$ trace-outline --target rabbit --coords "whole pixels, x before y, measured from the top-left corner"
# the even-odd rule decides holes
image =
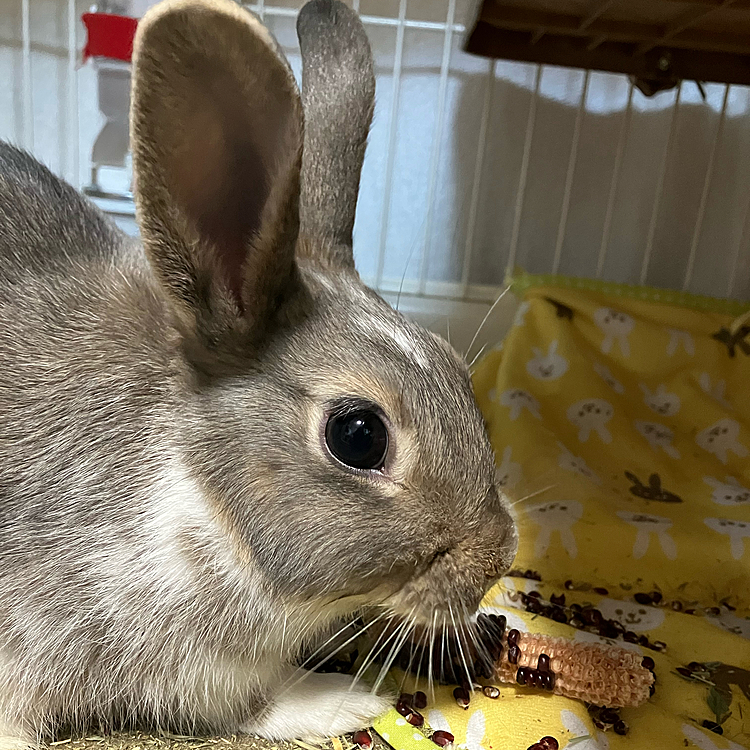
[[[702,481],[713,488],[711,499],[716,504],[732,506],[736,506],[746,503],[750,503],[750,490],[739,483],[737,479],[731,476],[726,476],[724,483],[714,477],[704,476]]]
[[[368,40],[357,15],[338,0],[311,0],[300,13],[297,25],[303,60],[302,95],[274,39],[255,17],[231,0],[165,0],[143,16],[134,43],[131,137],[139,242],[123,235],[91,204],[28,155],[7,144],[0,145],[0,415],[0,750],[36,745],[64,726],[172,728],[183,733],[254,733],[269,739],[313,738],[360,729],[388,707],[389,699],[345,675],[301,670],[298,657],[315,639],[370,607],[409,628],[475,610],[485,593],[511,566],[518,543],[507,500],[496,486],[493,456],[464,361],[444,340],[403,318],[360,280],[353,263],[352,234],[360,173],[373,109],[375,79]]]
[[[653,411],[663,416],[673,416],[679,411],[681,404],[681,400],[677,394],[667,391],[665,384],[659,384],[654,392],[644,383],[640,383],[640,387],[644,395],[644,403]]]
[[[700,447],[716,456],[724,465],[728,464],[730,459],[730,452],[741,458],[746,458],[750,452],[746,446],[740,440],[741,424],[735,420],[728,418],[723,418],[697,433],[694,440]]]
[[[532,347],[534,358],[528,361],[526,367],[528,373],[535,378],[539,380],[554,380],[563,376],[568,370],[568,361],[561,355],[557,351],[557,342],[555,339],[549,346],[548,352],[546,354],[537,347]]]

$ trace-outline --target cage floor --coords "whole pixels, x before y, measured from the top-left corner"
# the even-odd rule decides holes
[[[153,735],[141,732],[129,732],[127,733],[116,733],[106,736],[92,735],[80,738],[63,739],[49,744],[50,748],[62,750],[288,750],[350,750],[354,747],[350,737],[334,738],[323,743],[291,742],[275,742],[251,736],[209,737],[182,737],[171,735]],[[388,745],[373,732],[373,750],[390,750]]]

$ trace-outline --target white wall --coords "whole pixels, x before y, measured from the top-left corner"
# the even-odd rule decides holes
[[[489,61],[459,51],[470,0],[360,0],[361,13],[374,17],[366,24],[375,53],[378,79],[376,114],[365,167],[354,245],[362,275],[393,293],[403,284],[402,305],[434,320],[456,317],[454,329],[472,327],[501,287],[506,267],[511,260],[537,273],[551,271],[678,288],[720,296],[750,298],[750,129],[748,88],[732,87],[723,110],[724,86],[708,85],[706,104],[693,83],[684,83],[676,110],[674,90],[647,100],[636,90],[628,107],[629,83],[621,76],[591,73],[582,106],[584,72],[548,67]],[[90,147],[100,126],[94,70],[69,55],[69,19],[73,16],[76,49],[83,47],[83,29],[78,19],[87,6],[78,0],[0,0],[0,136],[25,145],[56,171],[80,187],[88,183]],[[292,10],[302,4],[296,0],[266,3],[266,20],[299,70]],[[28,55],[24,55],[24,1],[28,8]],[[31,126],[23,115],[31,110]]]

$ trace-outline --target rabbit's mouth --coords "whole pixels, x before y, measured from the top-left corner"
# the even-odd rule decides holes
[[[448,622],[437,619],[429,625],[418,625],[397,618],[383,623],[376,618],[368,620],[365,616],[360,622],[360,639],[356,642],[357,652],[354,662],[362,661],[376,664],[382,676],[393,665],[404,671],[423,676],[431,683],[458,684],[470,683],[482,677],[489,678],[494,672],[494,665],[499,653],[493,646],[499,645],[506,628],[505,618],[481,613],[469,618]]]
[[[505,617],[494,614],[483,613],[451,623],[437,619],[428,626],[415,624],[391,613],[371,609],[363,611],[356,619],[339,623],[332,636],[324,635],[322,646],[314,642],[299,656],[303,665],[311,665],[315,671],[354,673],[359,677],[365,669],[379,684],[392,666],[425,678],[431,683],[461,684],[492,676],[497,659],[502,651],[502,638],[506,629]]]
[[[403,616],[423,625],[430,625],[444,620],[448,624],[455,624],[474,615],[487,592],[511,568],[517,551],[518,539],[517,528],[509,516],[503,511],[486,517],[481,529],[449,548],[443,548],[436,552],[423,572],[411,578],[391,601],[393,609]]]
[[[449,548],[442,548],[434,553],[426,568],[408,581],[387,603],[388,607],[403,619],[423,627],[434,627],[436,623],[455,626],[474,615],[487,591],[510,569],[517,549],[517,535],[515,527],[510,523],[502,528]],[[493,539],[494,544],[487,544],[488,537]]]

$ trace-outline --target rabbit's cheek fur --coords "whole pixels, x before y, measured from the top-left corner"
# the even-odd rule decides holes
[[[203,473],[205,490],[240,559],[259,572],[278,595],[296,601],[328,602],[336,597],[361,595],[382,584],[384,575],[408,540],[387,531],[382,519],[394,499],[386,494],[394,486],[386,482],[372,482],[339,469],[325,454],[318,437],[319,409],[279,405],[277,412],[277,426],[266,425],[267,441],[252,447],[244,440],[245,430],[258,435],[264,426],[247,424],[252,418],[244,414],[241,399],[236,399],[234,412],[229,408],[217,428],[199,434],[204,438],[191,454],[191,460]],[[232,466],[226,465],[226,455],[236,456]],[[392,580],[398,581],[396,570]]]

